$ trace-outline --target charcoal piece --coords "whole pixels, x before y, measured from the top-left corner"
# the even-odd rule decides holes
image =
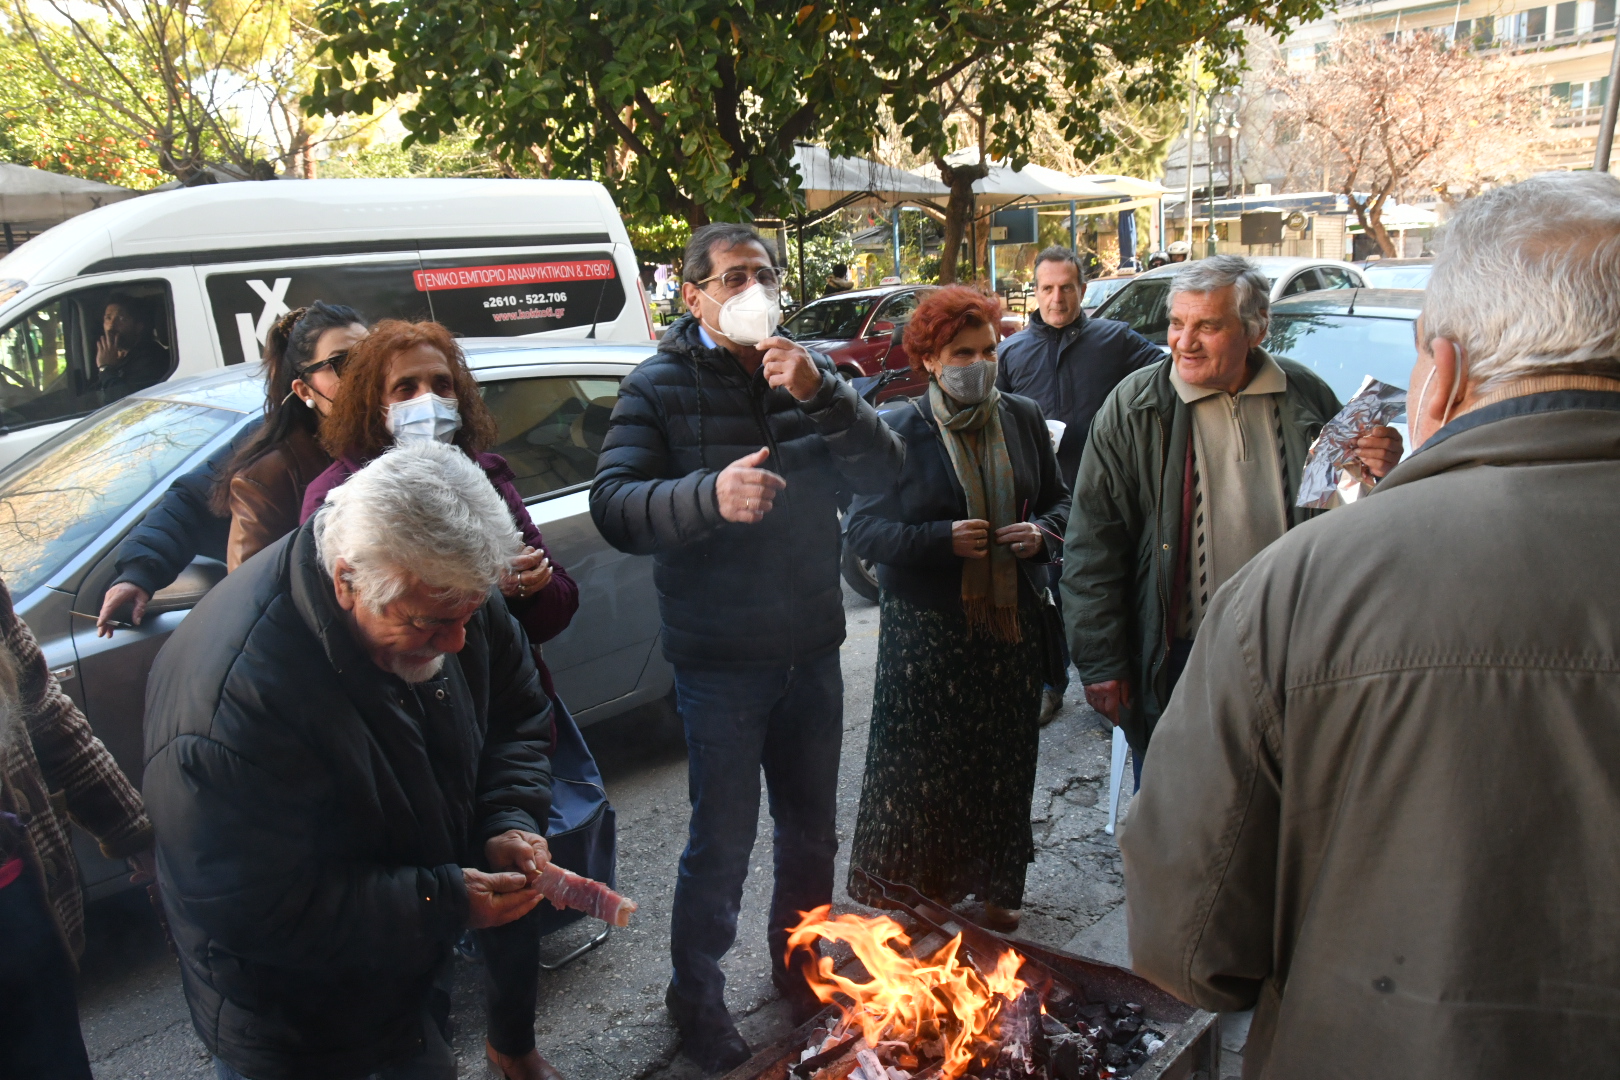
[[[1140,1017],[1144,1014],[1145,1010],[1142,1005],[1135,1003],[1127,1003],[1124,1007],[1129,1013],[1135,1016]]]
[[[1104,1004],[1081,1005],[1077,1010],[1078,1015],[1092,1025],[1096,1025],[1110,1014],[1110,1008]]]
[[[1042,1032],[1049,1038],[1070,1033],[1070,1028],[1048,1012],[1040,1016]]]
[[[1102,1057],[1103,1063],[1110,1066],[1121,1066],[1127,1063],[1129,1056],[1123,1047],[1116,1044],[1110,1043],[1103,1048]]]
[[[1123,1045],[1132,1042],[1143,1029],[1143,1021],[1137,1016],[1126,1016],[1115,1021],[1113,1025],[1113,1033],[1110,1041]]]
[[[1055,1037],[1049,1042],[1048,1072],[1052,1080],[1094,1080],[1098,1056],[1090,1039],[1081,1034],[1069,1034]]]

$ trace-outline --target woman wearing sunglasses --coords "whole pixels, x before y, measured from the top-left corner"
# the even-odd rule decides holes
[[[365,320],[354,308],[317,302],[282,315],[269,332],[263,353],[267,393],[264,424],[221,473],[211,494],[211,507],[218,516],[231,518],[226,561],[229,571],[298,526],[305,490],[332,462],[317,438],[320,424],[329,411],[340,384],[341,368],[349,349],[367,335]]]

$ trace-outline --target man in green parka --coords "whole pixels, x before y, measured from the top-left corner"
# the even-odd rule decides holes
[[[1174,278],[1169,299],[1171,357],[1125,377],[1095,417],[1076,480],[1061,585],[1071,654],[1092,707],[1125,730],[1138,778],[1150,737],[1179,676],[1215,590],[1264,547],[1318,511],[1294,506],[1310,445],[1342,405],[1324,380],[1309,368],[1259,348],[1269,325],[1269,281],[1251,261],[1224,254],[1199,261]],[[1367,471],[1380,478],[1398,463],[1403,448],[1398,431],[1380,426],[1360,438],[1357,451]]]

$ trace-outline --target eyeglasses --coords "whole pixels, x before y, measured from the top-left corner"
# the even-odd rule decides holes
[[[787,271],[786,267],[767,266],[751,270],[733,269],[693,283],[700,288],[712,281],[719,280],[726,289],[735,291],[744,288],[751,279],[758,282],[762,287],[773,290],[779,290],[784,276]]]
[[[324,368],[330,368],[334,375],[342,376],[342,367],[349,355],[349,349],[342,349],[332,353],[322,360],[311,364],[298,371],[298,377],[304,379]]]

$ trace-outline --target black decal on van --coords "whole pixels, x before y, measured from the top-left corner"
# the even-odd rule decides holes
[[[543,257],[536,254],[478,258],[423,259],[423,268],[414,275],[416,288],[430,299],[435,318],[460,334],[477,337],[519,336],[615,321],[623,309],[626,294],[610,252],[553,253],[547,252]]]
[[[435,317],[426,295],[416,289],[413,276],[421,267],[415,259],[398,262],[303,266],[273,265],[264,269],[214,274],[207,277],[207,292],[226,365],[259,359],[268,330],[280,315],[318,300],[352,306],[369,319],[398,318],[418,320]],[[464,329],[451,325],[452,330],[465,334]]]

